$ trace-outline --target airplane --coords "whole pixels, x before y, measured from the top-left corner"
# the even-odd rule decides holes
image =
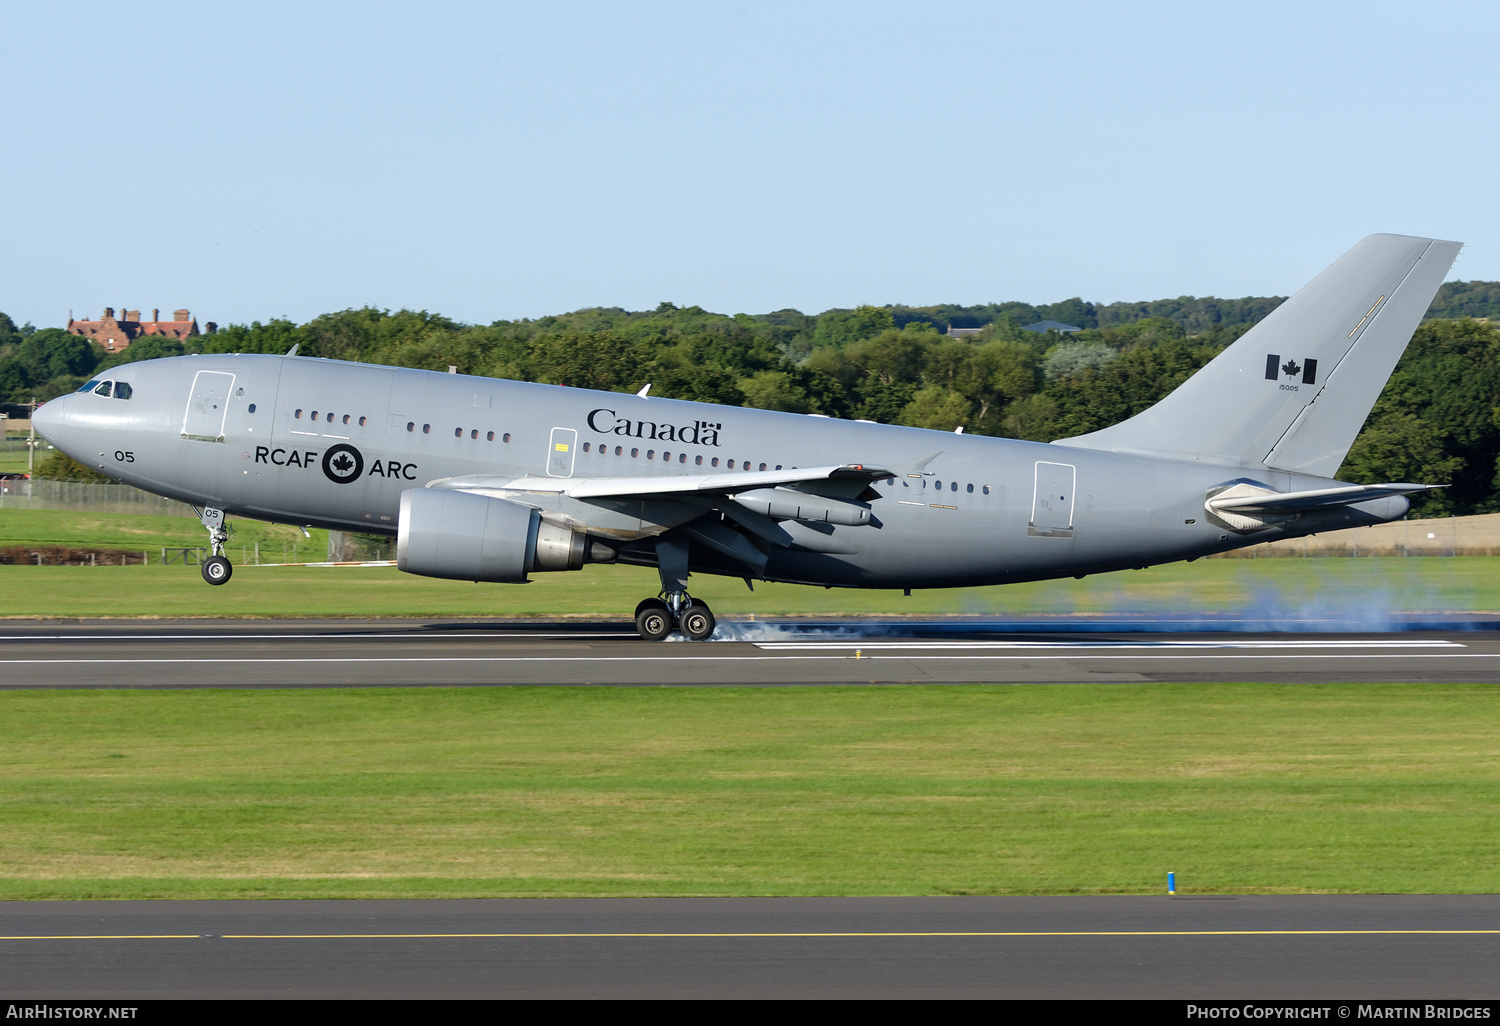
[[[34,412],[35,431],[63,452],[119,481],[192,505],[209,533],[212,555],[201,564],[205,581],[223,586],[233,573],[225,552],[227,516],[396,536],[398,568],[412,574],[475,582],[525,583],[533,573],[577,571],[589,562],[656,566],[662,591],[637,605],[634,622],[643,639],[709,638],[717,625],[712,611],[686,588],[691,573],[847,588],[915,589],[989,585],[1096,574],[1202,557],[1256,543],[1400,520],[1409,509],[1408,495],[1440,484],[1348,484],[1334,476],[1462,245],[1458,242],[1375,234],[1361,241],[1164,399],[1133,418],[1088,434],[1041,443],[698,403],[632,395],[305,357],[256,354],[193,355],[124,364]]]

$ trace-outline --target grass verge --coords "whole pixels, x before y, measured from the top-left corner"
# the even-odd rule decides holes
[[[208,545],[208,534],[195,518],[173,516],[94,513],[0,508],[0,548],[19,546],[60,546],[145,551],[158,560],[161,547],[195,547]],[[237,519],[229,521],[232,532],[228,548],[235,563],[247,562],[245,556],[260,543],[263,562],[282,562],[294,556],[300,560],[322,560],[327,554],[327,531],[313,530],[308,540],[297,527]]]
[[[906,598],[898,591],[824,589],[793,585],[757,584],[753,593],[735,579],[695,576],[690,583],[695,596],[709,603],[721,617],[792,615],[876,615],[999,614],[1146,611],[1238,611],[1271,619],[1292,616],[1350,615],[1370,620],[1385,612],[1420,610],[1500,611],[1500,559],[1493,557],[1415,557],[1409,558],[1209,560],[1092,577],[988,588],[921,590]],[[638,600],[660,589],[654,569],[593,565],[573,573],[538,574],[527,586],[479,584],[420,578],[388,568],[237,567],[231,583],[215,589],[203,584],[196,567],[172,566],[0,567],[0,617],[218,616],[281,617],[495,616],[627,618]]]
[[[0,751],[0,898],[145,898],[848,894],[1160,893],[1170,869],[1188,892],[1493,892],[1500,888],[1495,849],[1500,688],[1469,685],[1156,685],[774,689],[534,688],[230,692],[0,693],[6,744]]]

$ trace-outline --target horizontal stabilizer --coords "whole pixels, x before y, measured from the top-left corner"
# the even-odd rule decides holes
[[[1354,504],[1392,496],[1446,487],[1445,485],[1430,485],[1403,483],[1389,483],[1372,485],[1360,485],[1286,493],[1269,493],[1252,495],[1225,493],[1207,500],[1206,505],[1211,511],[1219,513],[1288,515],[1313,510]]]

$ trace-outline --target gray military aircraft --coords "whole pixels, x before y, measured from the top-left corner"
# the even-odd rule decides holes
[[[228,582],[226,515],[396,536],[400,570],[441,578],[521,584],[532,574],[609,561],[658,567],[662,590],[635,610],[640,636],[707,638],[715,628],[714,614],[686,591],[690,572],[833,587],[911,589],[999,584],[1106,572],[1198,557],[1264,541],[1387,522],[1403,517],[1421,483],[1354,485],[1332,479],[1461,246],[1457,243],[1391,235],[1368,236],[1161,402],[1133,418],[1099,431],[1046,444],[654,398],[648,389],[629,395],[302,357],[261,355],[196,355],[126,364],[35,411],[35,430],[65,453],[121,481],[195,506],[214,549],[201,568],[210,585]]]

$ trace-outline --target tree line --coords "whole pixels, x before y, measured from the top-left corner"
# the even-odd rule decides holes
[[[727,316],[664,302],[651,311],[594,308],[541,318],[470,326],[427,312],[362,309],[325,314],[300,325],[284,319],[233,326],[190,340],[143,338],[116,355],[58,328],[17,327],[0,313],[0,401],[47,400],[123,363],[190,352],[284,353],[295,344],[303,355],[480,375],[634,393],[649,382],[656,396],[845,418],[1042,441],[1093,431],[1143,411],[1185,380],[1279,304],[1278,297],[1229,300],[1183,297],[1149,303],[1098,305],[1073,300],[1040,308],[1017,303],[967,307],[866,306],[809,316],[794,310]],[[1446,283],[1420,328],[1345,462],[1339,476],[1356,482],[1413,481],[1453,485],[1416,501],[1417,515],[1500,512],[1500,330],[1472,316],[1500,311],[1500,283]],[[1080,325],[1084,330],[1067,335],[1023,330],[1033,317]],[[945,334],[948,325],[978,329],[960,338]]]

